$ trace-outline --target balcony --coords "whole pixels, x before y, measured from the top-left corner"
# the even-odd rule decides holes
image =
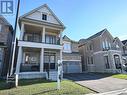
[[[46,44],[49,44],[60,45],[60,38],[56,36],[50,35],[45,35],[45,42],[42,41],[42,37],[41,34],[33,33],[25,33],[24,36],[23,41],[32,42],[42,43],[42,42]]]
[[[32,33],[25,33],[24,36],[23,41],[34,42],[38,42],[38,43],[42,42],[42,36],[41,38],[40,34]]]

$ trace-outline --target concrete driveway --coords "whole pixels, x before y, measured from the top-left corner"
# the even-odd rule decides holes
[[[66,78],[72,80],[81,85],[89,88],[95,91],[100,93],[107,92],[111,91],[120,90],[127,88],[127,80],[125,80],[109,77],[112,75],[108,74],[103,74],[87,73],[84,73],[80,74],[68,74],[63,76]]]

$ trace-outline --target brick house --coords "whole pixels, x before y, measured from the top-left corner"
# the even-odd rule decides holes
[[[82,68],[84,72],[102,72],[117,73],[121,73],[121,70],[123,66],[123,44],[119,39],[118,37],[114,38],[109,32],[107,29],[105,29],[97,33],[86,39],[82,39],[78,42],[80,43],[79,48],[80,52],[82,56],[82,62],[83,60]]]
[[[10,23],[9,25],[9,23],[1,14],[0,16],[0,76],[6,76],[8,70],[9,64],[9,60],[11,45],[13,32],[13,28],[12,27]]]

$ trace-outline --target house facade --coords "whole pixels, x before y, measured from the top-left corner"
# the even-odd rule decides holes
[[[58,60],[62,60],[62,48],[63,50],[62,43],[62,33],[65,28],[61,21],[60,21],[50,8],[45,4],[27,13],[19,18],[19,23],[21,31],[20,33],[20,37],[18,43],[18,47],[19,47],[17,63],[16,70],[16,74],[17,74],[19,78],[42,78],[46,77],[47,73],[48,72],[52,72],[57,70],[57,64]]]
[[[6,76],[8,71],[9,63],[9,58],[10,60],[9,56],[10,56],[11,45],[13,32],[13,28],[12,27],[10,23],[9,25],[9,23],[1,14],[0,17],[0,76]]]
[[[123,46],[124,44],[123,49],[123,61],[126,72],[127,70],[127,40],[124,40],[123,42],[122,40]]]
[[[78,47],[79,43],[75,41],[72,40],[65,35],[63,38],[63,73],[81,73],[82,72],[81,57],[80,53],[79,52]]]
[[[122,53],[123,55],[123,45],[121,41],[120,42],[119,38],[113,38],[111,34],[109,33],[107,29],[105,29],[101,31],[90,37],[86,39],[82,39],[78,42],[80,43],[79,48],[80,52],[82,56],[82,63],[83,61],[82,68],[83,72],[103,72],[116,73],[120,73],[122,68],[123,62]]]

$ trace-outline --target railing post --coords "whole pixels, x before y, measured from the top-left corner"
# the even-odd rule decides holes
[[[15,85],[17,88],[18,84],[18,74],[16,74],[15,77]]]
[[[45,43],[45,26],[43,26],[42,35],[42,42]]]

